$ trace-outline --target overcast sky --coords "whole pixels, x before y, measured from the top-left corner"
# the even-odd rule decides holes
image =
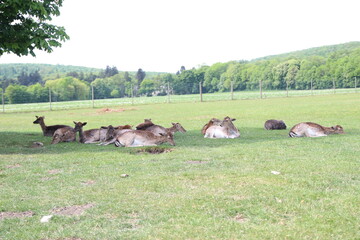
[[[52,24],[64,26],[70,38],[61,48],[57,48],[50,54],[36,50],[37,57],[18,57],[12,54],[6,54],[0,57],[0,63],[41,63],[69,65],[104,68],[108,65],[115,66],[121,71],[135,71],[141,68],[145,71],[169,72],[174,73],[183,65],[187,70],[205,64],[210,65],[217,62],[226,62],[232,60],[249,60],[260,57],[327,45],[337,44],[360,40],[359,19],[360,0],[303,0],[299,1],[291,0],[140,0],[64,0],[60,16],[53,19]]]

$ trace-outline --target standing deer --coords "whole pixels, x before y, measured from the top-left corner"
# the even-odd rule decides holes
[[[326,127],[322,126],[319,124],[311,122],[303,122],[298,124],[297,124],[293,127],[291,129],[289,133],[289,137],[318,137],[327,136],[330,134],[344,134],[344,132],[343,128],[339,125],[334,126],[330,127]]]
[[[53,136],[54,132],[58,129],[60,128],[69,127],[68,125],[56,125],[46,126],[44,121],[45,117],[44,116],[38,117],[40,116],[36,116],[35,115],[36,119],[33,123],[34,124],[40,124],[43,134],[43,136]]]
[[[283,120],[278,120],[270,119],[272,120],[267,120],[264,125],[264,128],[267,130],[275,130],[286,129],[287,126],[286,125]]]
[[[208,128],[205,133],[204,138],[236,138],[240,137],[240,133],[238,129],[236,128],[232,122],[236,120],[236,119],[228,117],[225,117],[223,121],[219,124],[221,125],[213,125]]]
[[[171,145],[175,146],[175,143],[173,139],[173,135],[169,132],[168,132],[164,135],[157,136],[153,133],[149,131],[137,130],[131,130],[133,131],[128,131],[124,133],[117,137],[115,142],[115,146],[120,147],[128,147],[149,146],[155,146],[167,142]]]
[[[66,127],[60,128],[55,131],[53,135],[53,138],[51,144],[56,144],[60,142],[69,142],[76,141],[76,133],[83,129],[82,128],[84,124],[80,122],[76,122],[74,121],[75,126],[74,128],[70,127]],[[86,123],[85,124],[86,126]]]

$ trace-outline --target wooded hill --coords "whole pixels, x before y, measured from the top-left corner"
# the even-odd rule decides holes
[[[320,89],[333,88],[335,83],[336,88],[353,88],[360,79],[360,42],[349,42],[349,43],[313,48],[289,53],[265,57],[248,61],[241,60],[215,64],[186,70],[185,66],[181,66],[177,73],[162,73],[146,72],[141,69],[137,72],[118,71],[116,67],[107,66],[105,70],[83,67],[41,64],[0,64],[0,86],[6,90],[6,100],[11,103],[44,101],[48,100],[48,88],[52,90],[57,101],[89,99],[90,94],[90,86],[94,87],[95,99],[144,95],[165,95],[170,90],[172,94],[190,94],[199,93],[199,83],[202,83],[202,93],[229,91],[231,87],[236,91],[243,90],[255,90],[261,87],[265,90],[280,89]]]

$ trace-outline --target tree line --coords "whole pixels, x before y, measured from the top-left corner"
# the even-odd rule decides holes
[[[196,94],[200,91],[199,86],[201,82],[202,93],[208,93],[229,91],[232,87],[234,91],[253,90],[259,89],[261,84],[262,89],[269,90],[294,89],[298,90],[315,89],[326,89],[334,87],[334,82],[337,88],[355,88],[355,78],[360,79],[360,43],[348,45],[344,44],[336,51],[332,48],[319,47],[320,54],[316,54],[316,49],[310,49],[313,54],[309,55],[307,51],[293,53],[249,61],[231,61],[224,63],[216,63],[210,66],[202,66],[188,70],[182,65],[177,73],[147,73],[141,69],[136,72],[119,72],[116,67],[107,67],[97,73],[77,71],[68,72],[64,75],[49,79],[44,81],[39,71],[28,73],[22,72],[15,78],[0,79],[2,86],[5,91],[6,100],[10,103],[39,102],[49,101],[49,88],[53,94],[54,101],[82,100],[91,98],[91,88],[93,88],[95,99],[161,95],[172,94]]]

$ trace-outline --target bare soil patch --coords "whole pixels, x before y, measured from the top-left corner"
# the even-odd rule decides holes
[[[78,205],[63,207],[54,208],[52,211],[53,214],[58,215],[74,216],[78,216],[83,214],[85,211],[86,210],[96,205],[90,203],[88,204],[82,205]]]
[[[91,185],[95,184],[95,181],[93,180],[86,180],[88,181],[84,181],[80,184],[85,185]]]
[[[237,214],[234,218],[233,217],[234,221],[241,223],[243,223],[247,221],[247,220],[242,214]]]
[[[10,218],[17,218],[30,217],[34,215],[35,215],[35,213],[31,211],[28,211],[24,212],[0,212],[0,220]]]
[[[53,170],[49,170],[48,173],[51,174],[57,174],[61,172],[61,170],[57,169],[51,169]]]
[[[209,162],[207,161],[203,161],[200,160],[196,161],[188,161],[185,163],[192,164],[205,164]]]
[[[10,165],[6,166],[6,168],[16,168],[21,167],[21,165],[17,163],[18,164]]]
[[[165,153],[173,151],[173,149],[158,147],[149,147],[145,148],[142,148],[137,150],[136,153],[143,153],[158,154]]]

